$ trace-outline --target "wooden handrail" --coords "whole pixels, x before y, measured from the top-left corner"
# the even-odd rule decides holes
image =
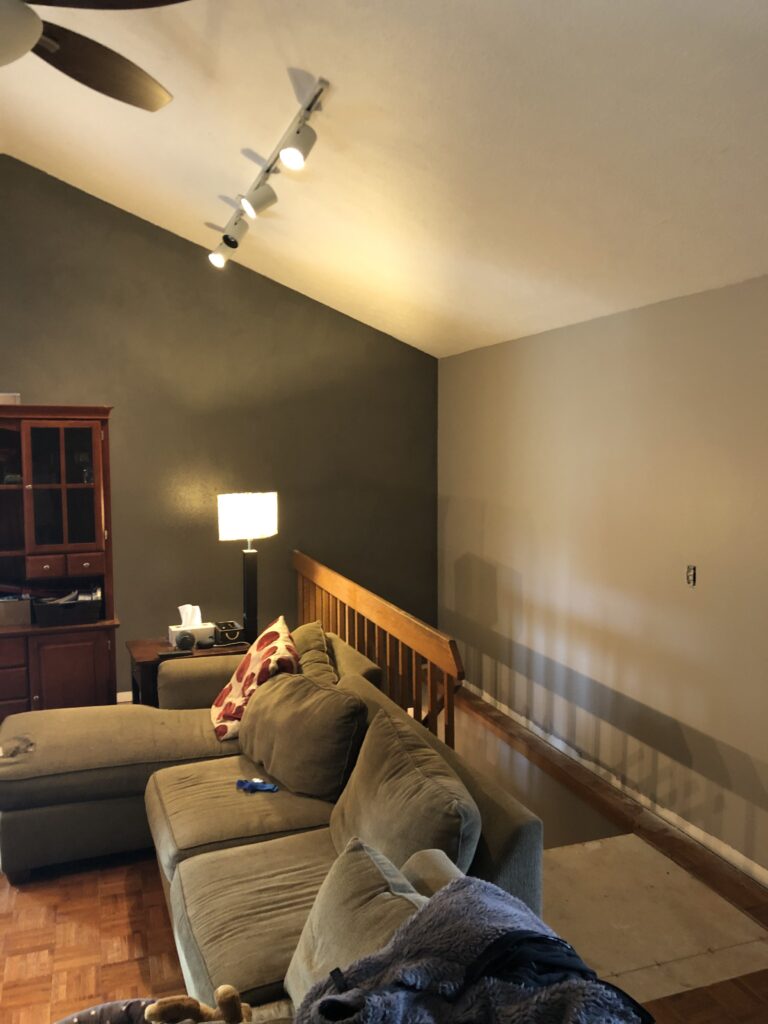
[[[457,645],[452,638],[340,574],[299,551],[293,551],[293,563],[298,579],[298,613],[301,622],[318,619],[326,630],[338,633],[345,641],[381,666],[387,694],[436,733],[441,715],[445,742],[452,746],[454,738],[454,692],[464,678],[464,671]]]

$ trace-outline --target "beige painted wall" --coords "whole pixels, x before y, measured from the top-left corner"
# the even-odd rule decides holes
[[[491,696],[696,827],[768,868],[768,279],[764,278],[445,359],[439,364],[439,600],[441,625],[464,642],[468,676]],[[685,585],[686,564],[697,564],[699,581],[694,590]]]

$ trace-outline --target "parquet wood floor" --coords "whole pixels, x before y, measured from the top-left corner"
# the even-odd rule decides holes
[[[185,991],[154,857],[124,856],[70,870],[39,872],[23,888],[13,888],[0,874],[0,1024],[48,1024],[95,1003],[125,998],[168,995]],[[768,970],[657,1000],[647,1005],[659,1024],[768,1024]]]
[[[768,969],[738,978],[722,982],[703,988],[680,993],[647,1004],[647,1008],[655,1017],[658,1024],[768,1024]]]
[[[0,1024],[47,1024],[95,1003],[141,996],[183,993],[184,987],[155,860],[147,855],[140,857],[127,856],[62,871],[39,872],[23,887],[15,888],[0,874]]]

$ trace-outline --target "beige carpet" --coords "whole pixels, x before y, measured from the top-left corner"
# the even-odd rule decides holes
[[[571,944],[596,972],[643,1002],[768,968],[768,932],[696,879],[633,834],[545,850],[544,859],[544,919]]]

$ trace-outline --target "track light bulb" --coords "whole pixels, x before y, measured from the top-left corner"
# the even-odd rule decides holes
[[[226,227],[222,236],[222,242],[230,249],[237,249],[240,243],[247,233],[248,229],[248,224],[239,210],[230,220]]]
[[[244,195],[240,196],[240,206],[247,216],[251,219],[256,219],[257,215],[276,203],[278,198],[273,188],[268,183],[262,183],[253,187]]]
[[[308,124],[304,123],[286,138],[280,150],[280,160],[287,169],[297,171],[303,168],[307,158],[317,139],[316,133]]]
[[[229,249],[222,242],[217,248],[208,254],[208,259],[213,266],[218,269],[223,269],[228,261],[229,257]]]

